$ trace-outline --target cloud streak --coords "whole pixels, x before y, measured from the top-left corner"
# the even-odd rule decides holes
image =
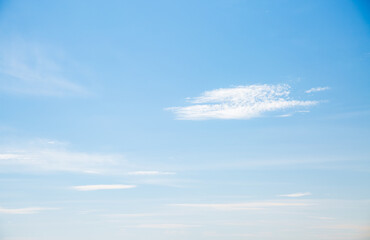
[[[165,175],[174,175],[177,173],[173,172],[168,172],[152,171],[132,171],[134,172],[129,172],[128,175],[143,176],[148,176]]]
[[[172,206],[186,207],[201,208],[205,209],[226,210],[259,210],[267,208],[276,207],[298,207],[309,206],[310,204],[303,202],[250,202],[246,203],[220,203],[192,204],[187,203],[183,204],[172,204]]]
[[[0,213],[7,214],[33,214],[37,213],[41,211],[48,210],[52,210],[56,208],[43,208],[39,207],[21,208],[1,208],[0,206]]]
[[[118,171],[116,166],[122,166],[123,164],[127,164],[123,156],[116,154],[105,154],[81,152],[71,151],[62,144],[56,143],[54,140],[51,144],[49,140],[47,141],[38,141],[35,143],[30,143],[24,144],[20,143],[15,146],[4,146],[0,147],[0,165],[3,170],[12,171],[59,171],[80,172],[84,173],[95,174]]]
[[[129,227],[134,228],[142,228],[159,229],[176,229],[187,228],[200,227],[199,225],[195,225],[179,224],[167,223],[165,224],[143,224],[132,226]]]
[[[249,119],[259,117],[264,113],[299,107],[306,107],[314,105],[318,103],[317,101],[303,101],[290,99],[290,86],[286,84],[272,85],[265,84],[263,85],[254,85],[240,86],[232,88],[223,88],[204,92],[201,96],[193,98],[188,98],[188,101],[194,105],[181,107],[171,107],[165,109],[176,113],[177,119],[186,120],[197,120],[220,119]]]
[[[68,79],[67,74],[77,68],[70,65],[72,61],[64,59],[61,54],[57,55],[55,49],[48,49],[38,44],[24,42],[22,41],[12,41],[12,45],[11,43],[0,49],[0,90],[13,93],[30,95],[53,96],[78,95],[87,95],[89,93],[84,87],[77,83]]]
[[[71,187],[74,189],[80,191],[88,191],[105,190],[110,190],[125,189],[129,189],[137,187],[134,185],[128,185],[116,184],[112,184],[110,185],[87,185],[77,186]]]
[[[305,192],[301,193],[297,193],[287,194],[278,195],[281,197],[287,197],[294,198],[307,196],[312,195],[310,192]]]
[[[317,88],[312,88],[304,92],[309,93],[318,92],[327,90],[331,89],[328,87],[315,87]]]

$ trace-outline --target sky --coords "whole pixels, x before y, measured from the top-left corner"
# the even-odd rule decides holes
[[[0,240],[60,240],[64,239],[197,240],[271,240],[363,240],[370,239],[370,10],[370,4],[364,0],[289,0],[111,1],[52,1],[0,0]]]

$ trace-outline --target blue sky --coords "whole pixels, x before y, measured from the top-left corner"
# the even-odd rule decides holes
[[[364,240],[370,238],[370,165],[369,161],[370,123],[370,5],[365,1],[303,1],[282,0],[278,1],[217,1],[36,1],[0,1],[0,240],[119,239],[170,239],[247,239],[260,240],[275,239]]]

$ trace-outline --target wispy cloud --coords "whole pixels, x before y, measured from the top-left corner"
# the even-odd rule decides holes
[[[105,154],[82,152],[71,151],[63,144],[61,144],[56,141],[44,140],[46,141],[36,141],[36,143],[20,143],[15,146],[0,146],[0,164],[3,170],[12,171],[64,171],[88,173],[92,173],[96,174],[110,172],[118,171],[117,166],[125,165],[127,163],[122,155],[114,154]]]
[[[39,207],[21,208],[1,208],[0,206],[0,213],[9,214],[33,214],[37,213],[41,211],[48,210],[53,210],[56,208],[43,208]]]
[[[189,207],[210,209],[223,210],[257,210],[274,207],[298,207],[307,206],[311,205],[311,204],[304,202],[249,202],[245,203],[217,203],[195,204],[191,204],[187,203],[183,204],[172,204],[172,206]]]
[[[312,216],[311,218],[323,220],[334,220],[337,218],[329,217],[316,216]]]
[[[293,114],[281,114],[283,115],[279,115],[276,117],[285,118],[293,116]]]
[[[322,225],[314,227],[311,228],[315,228],[332,229],[339,230],[343,230],[347,229],[352,230],[365,230],[370,231],[370,226],[366,225],[362,225],[346,224],[340,224],[336,225]]]
[[[179,224],[168,223],[164,224],[143,224],[131,226],[127,226],[131,228],[144,228],[161,229],[170,229],[187,228],[200,227],[199,225],[195,225]]]
[[[225,234],[214,232],[204,232],[203,235],[211,237],[216,237],[220,238],[221,237],[225,239],[226,238],[232,238],[236,237],[241,238],[254,238],[259,237],[263,234],[259,233],[260,234],[243,233],[233,233]]]
[[[12,44],[2,44],[5,46],[0,49],[0,90],[20,94],[37,95],[52,96],[75,95],[85,95],[89,93],[84,87],[74,81],[72,81],[67,77],[72,70],[77,67],[72,67],[70,60],[65,60],[62,54],[55,54],[59,52],[54,49],[47,49],[46,47],[39,44],[29,43],[22,41],[12,41]]]
[[[315,87],[317,88],[312,88],[304,92],[308,93],[317,92],[328,90],[331,88],[327,87]]]
[[[287,197],[294,198],[307,196],[312,195],[310,192],[301,192],[303,193],[298,193],[286,194],[278,195],[281,197]]]
[[[125,214],[106,214],[102,216],[117,218],[137,218],[146,217],[161,216],[165,214],[161,213],[163,214],[155,213],[129,213]]]
[[[227,119],[249,119],[259,117],[264,113],[292,108],[312,106],[318,103],[317,101],[303,101],[290,99],[290,86],[286,84],[272,85],[265,84],[263,85],[253,85],[241,86],[230,88],[223,88],[204,92],[201,96],[193,98],[188,98],[188,101],[194,105],[181,107],[171,107],[166,109],[174,112],[178,119],[187,120]]]
[[[110,185],[87,185],[77,186],[71,187],[74,189],[80,191],[90,191],[103,190],[107,190],[124,189],[129,189],[137,187],[134,185],[128,185],[116,184],[112,184]]]
[[[148,176],[163,175],[174,175],[177,173],[173,172],[168,172],[152,171],[135,171],[127,173],[130,175],[144,176]]]

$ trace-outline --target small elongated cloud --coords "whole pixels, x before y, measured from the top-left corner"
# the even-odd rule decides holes
[[[202,204],[171,204],[174,206],[186,207],[205,208],[220,210],[256,210],[273,207],[294,207],[309,206],[310,204],[303,202],[250,202],[246,203],[220,203],[212,204],[214,203],[208,204],[210,203]]]
[[[312,195],[310,192],[305,192],[301,193],[297,193],[287,194],[278,195],[281,197],[287,197],[294,198],[307,196]]]
[[[188,98],[188,101],[194,105],[181,107],[171,107],[165,109],[176,113],[177,119],[186,120],[196,120],[219,119],[249,119],[259,117],[264,113],[292,108],[312,106],[318,103],[317,101],[303,101],[290,99],[290,86],[286,84],[272,85],[265,84],[263,85],[253,85],[241,86],[230,88],[223,88],[204,92],[201,96],[193,98]]]
[[[328,90],[331,88],[327,87],[315,87],[317,88],[312,88],[304,92],[308,93],[317,92]]]
[[[55,208],[43,208],[39,207],[21,208],[1,208],[0,206],[0,213],[9,214],[34,214],[44,210],[51,210]]]
[[[170,229],[187,228],[200,227],[199,225],[195,225],[179,224],[168,223],[164,224],[143,224],[131,226],[128,227],[135,228],[144,228],[161,229]]]
[[[162,215],[163,214],[153,213],[131,213],[126,214],[105,214],[104,216],[108,217],[119,218],[123,217],[124,218],[130,217],[131,218],[149,217],[158,216]]]
[[[173,175],[177,173],[173,172],[168,172],[152,171],[135,171],[127,173],[130,175],[147,176],[164,175]]]
[[[0,171],[60,171],[77,172],[95,174],[111,172],[115,172],[118,166],[122,166],[127,163],[122,155],[114,154],[104,154],[83,152],[71,151],[64,144],[57,141],[45,140],[39,140],[32,143],[19,143],[15,146],[0,146]]]
[[[127,185],[117,184],[113,184],[111,185],[87,185],[77,186],[71,187],[74,189],[80,191],[88,191],[105,190],[124,189],[136,188],[135,187],[137,186],[133,185]]]
[[[293,115],[291,114],[283,114],[281,115],[276,116],[282,118],[290,117]]]

